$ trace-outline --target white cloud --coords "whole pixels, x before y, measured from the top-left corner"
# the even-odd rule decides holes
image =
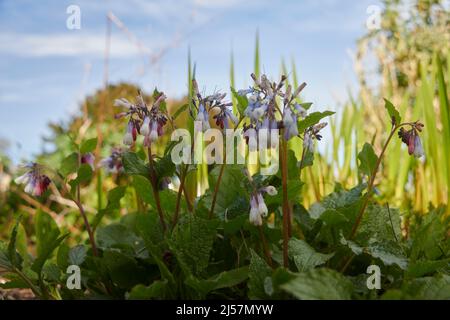
[[[0,33],[0,54],[12,54],[20,56],[29,57],[56,56],[73,56],[86,55],[103,57],[105,48],[105,34],[83,34],[75,33],[53,34],[44,35],[40,34],[28,34],[6,33]],[[138,49],[123,36],[117,36],[113,35],[111,39],[111,46],[110,55],[113,57],[123,57],[134,56],[139,53]]]

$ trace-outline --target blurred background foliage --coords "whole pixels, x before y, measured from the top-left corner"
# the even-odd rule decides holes
[[[385,0],[380,29],[371,31],[359,40],[354,62],[359,85],[358,92],[349,92],[347,103],[337,109],[337,113],[331,120],[330,135],[325,137],[325,147],[316,158],[313,166],[302,171],[302,178],[309,187],[302,190],[303,204],[307,207],[333,191],[338,183],[345,188],[352,188],[360,182],[362,176],[357,170],[357,154],[365,142],[373,142],[378,154],[391,125],[384,108],[383,97],[393,101],[406,121],[422,120],[425,125],[423,140],[426,155],[425,159],[419,160],[409,156],[398,138],[390,145],[378,179],[379,200],[401,208],[405,213],[426,212],[430,205],[447,204],[450,198],[450,107],[449,102],[450,82],[450,14],[444,9],[442,0],[417,0],[404,11],[401,1]],[[108,156],[113,146],[120,146],[126,125],[113,117],[118,111],[113,105],[114,100],[122,97],[133,101],[139,88],[131,84],[123,83],[107,86],[88,96],[80,106],[80,112],[69,121],[50,124],[52,134],[44,139],[53,149],[38,155],[38,161],[57,168],[63,159],[71,153],[71,139],[78,142],[96,136],[103,147],[96,150],[96,161]],[[0,237],[6,237],[13,220],[12,215],[20,212],[24,214],[24,220],[30,220],[37,210],[42,210],[50,214],[59,223],[64,223],[74,235],[81,233],[82,221],[78,214],[69,214],[77,210],[57,196],[59,191],[39,202],[25,194],[11,182],[14,173],[3,151],[7,143],[0,142]],[[105,206],[107,191],[118,185],[127,185],[131,181],[123,181],[121,177],[104,175],[100,170],[96,170],[96,182],[82,190],[87,212],[95,213]],[[204,164],[189,175],[186,184],[187,192],[191,199],[208,189],[208,168]],[[128,190],[121,209],[107,218],[115,219],[128,212],[139,210],[139,199],[133,190]],[[299,77],[293,60],[288,68],[283,61],[279,73],[288,73],[292,84],[297,87]],[[167,106],[170,115],[189,102],[192,88],[188,88],[186,98],[179,101],[169,100]],[[254,72],[259,75],[261,55],[257,36],[254,61]],[[185,113],[175,121],[175,126],[184,127],[190,120]],[[188,57],[188,84],[195,75],[195,68]],[[234,58],[231,54],[230,67],[230,85],[234,87]],[[301,149],[301,140],[294,140],[289,147],[297,154]],[[159,144],[158,154],[165,152],[162,148],[170,136],[170,130]],[[150,99],[152,88],[141,88]]]
[[[384,200],[404,209],[411,209],[423,212],[432,204],[448,203],[450,196],[450,108],[449,104],[450,56],[450,15],[443,5],[444,1],[434,0],[399,1],[385,0],[380,29],[371,31],[358,41],[358,48],[354,58],[359,87],[359,92],[349,94],[348,101],[332,120],[332,147],[327,150],[324,156],[326,161],[318,161],[305,178],[317,186],[312,190],[306,190],[308,202],[313,202],[315,197],[329,193],[334,187],[334,181],[338,181],[346,188],[356,185],[361,176],[355,171],[358,152],[365,142],[373,142],[378,154],[390,128],[390,123],[385,114],[383,98],[389,99],[400,109],[405,121],[414,121],[421,119],[425,125],[423,140],[426,155],[425,159],[419,160],[409,157],[398,139],[393,142],[387,153],[377,185]],[[411,4],[405,7],[405,3]]]

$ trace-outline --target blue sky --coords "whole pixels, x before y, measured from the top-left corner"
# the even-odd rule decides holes
[[[114,24],[112,32],[109,79],[111,83],[122,81],[137,83],[147,92],[156,86],[171,97],[182,97],[186,92],[187,53],[190,46],[192,58],[197,66],[197,78],[201,88],[207,91],[221,90],[228,91],[230,52],[234,53],[237,88],[248,86],[253,64],[255,33],[259,29],[262,70],[271,76],[278,77],[282,57],[288,62],[294,57],[300,80],[309,83],[304,97],[315,104],[318,109],[335,109],[345,99],[348,86],[355,88],[352,63],[349,52],[355,49],[355,40],[366,32],[367,6],[380,3],[378,0],[287,0],[283,1],[265,0],[188,0],[184,1],[164,0],[94,1],[90,0],[76,1],[16,1],[0,0],[0,137],[10,141],[8,153],[15,161],[30,157],[43,148],[41,137],[47,132],[47,122],[68,119],[77,109],[77,105],[83,96],[102,86],[106,15],[109,10],[124,23],[132,38]],[[81,30],[69,30],[66,26],[66,8],[72,4],[79,5],[81,12]]]

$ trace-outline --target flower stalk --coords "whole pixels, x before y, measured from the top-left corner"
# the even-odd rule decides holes
[[[291,236],[291,219],[290,214],[289,201],[287,191],[287,178],[288,174],[287,169],[287,142],[281,137],[281,163],[282,185],[283,201],[282,205],[283,221],[283,264],[285,268],[288,268],[289,263],[288,250],[288,246],[289,240]]]
[[[370,177],[366,195],[365,195],[363,204],[361,206],[349,237],[350,240],[354,238],[361,222],[366,209],[371,198],[377,173],[381,164],[383,158],[388,146],[396,132],[399,130],[399,136],[404,143],[408,145],[408,150],[409,154],[417,157],[421,157],[423,155],[423,151],[421,143],[417,132],[422,130],[423,126],[420,122],[415,122],[413,123],[404,123],[393,126],[390,133],[388,138],[385,143],[381,152],[377,159],[375,166],[372,173]],[[412,127],[410,131],[406,132],[402,128],[406,126],[410,126]]]
[[[156,207],[160,220],[161,227],[162,227],[164,233],[166,231],[167,227],[165,220],[163,211],[161,205],[159,193],[157,177],[155,172],[153,158],[151,147],[151,144],[148,148],[148,152],[150,177],[154,199],[155,199]]]

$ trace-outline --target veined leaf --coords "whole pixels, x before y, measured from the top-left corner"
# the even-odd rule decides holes
[[[134,175],[141,175],[145,177],[149,177],[149,169],[142,159],[139,158],[136,153],[130,152],[125,152],[122,156],[122,158],[124,169],[127,174]]]
[[[362,150],[358,155],[358,158],[360,162],[359,167],[360,171],[370,177],[373,174],[378,158],[375,153],[371,144],[367,143],[365,143]]]
[[[95,149],[96,148],[98,139],[96,138],[91,138],[93,139],[89,139],[83,142],[80,147],[80,153],[83,154],[91,152],[93,152]]]
[[[251,257],[249,269],[249,279],[248,286],[249,290],[248,295],[250,299],[266,299],[270,297],[266,294],[265,285],[266,278],[271,277],[272,273],[271,269],[263,259],[255,252],[251,249],[250,253]]]
[[[307,243],[303,240],[292,238],[289,242],[289,256],[293,259],[296,266],[299,272],[307,271],[321,265],[325,263],[334,256],[334,253],[328,254],[319,253]]]
[[[315,112],[310,114],[304,119],[298,122],[298,130],[299,132],[303,132],[308,128],[317,124],[324,118],[332,115],[336,113],[331,111],[326,111],[324,112]]]
[[[399,113],[393,104],[389,100],[385,99],[384,98],[385,104],[385,108],[386,108],[391,119],[393,124],[396,125],[400,124],[401,122],[401,117]]]
[[[313,269],[308,272],[300,273],[296,278],[281,286],[281,288],[290,293],[298,299],[307,300],[350,300],[353,288],[351,281],[346,278],[341,274],[333,270],[323,268],[321,269]]]

